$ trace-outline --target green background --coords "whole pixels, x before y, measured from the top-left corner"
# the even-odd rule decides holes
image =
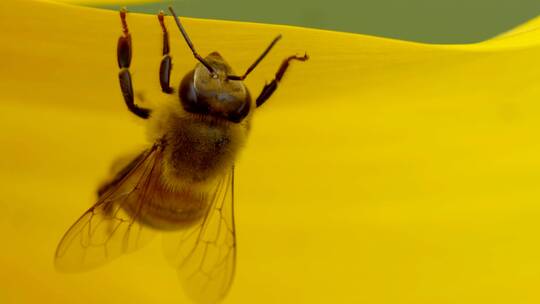
[[[467,43],[481,41],[503,32],[540,14],[540,0],[379,0],[350,1],[342,0],[323,1],[319,0],[283,0],[261,1],[231,0],[176,0],[157,4],[129,5],[129,11],[155,13],[171,4],[181,16],[284,24],[351,32],[425,42],[438,43]],[[119,7],[107,5],[102,7],[116,9]]]

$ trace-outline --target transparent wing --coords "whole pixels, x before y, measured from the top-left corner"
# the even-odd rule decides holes
[[[67,272],[88,270],[103,264],[123,254],[138,249],[148,242],[154,234],[153,230],[144,225],[138,220],[142,206],[148,199],[152,192],[159,169],[162,147],[158,144],[141,154],[127,166],[105,187],[99,190],[100,196],[97,203],[81,216],[64,235],[57,248],[55,256],[55,265],[58,270]],[[126,208],[129,204],[130,208]]]
[[[234,276],[236,259],[236,242],[234,218],[234,167],[217,182],[216,181],[209,206],[205,216],[200,222],[193,226],[180,232],[164,234],[164,248],[167,258],[177,269],[179,277],[186,292],[192,299],[199,303],[215,303],[224,298],[230,288]]]

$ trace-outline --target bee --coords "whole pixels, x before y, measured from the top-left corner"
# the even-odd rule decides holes
[[[267,83],[254,101],[243,81],[269,52],[281,37],[276,37],[244,74],[238,76],[218,52],[213,52],[203,58],[197,52],[175,12],[169,7],[180,32],[198,62],[183,78],[176,89],[169,86],[172,67],[168,31],[165,25],[163,11],[157,15],[163,33],[162,56],[159,72],[161,91],[172,97],[161,107],[150,109],[135,104],[130,69],[132,54],[132,42],[126,19],[127,11],[122,8],[120,15],[122,30],[117,46],[120,86],[127,109],[140,118],[148,120],[150,139],[153,144],[136,156],[118,161],[109,179],[99,187],[97,202],[76,221],[61,239],[55,254],[55,265],[58,270],[70,272],[87,270],[104,264],[123,254],[136,250],[148,243],[158,231],[163,234],[165,254],[176,269],[186,293],[195,301],[201,303],[214,303],[223,299],[229,290],[234,276],[236,259],[236,245],[234,215],[234,163],[237,155],[247,139],[254,110],[262,105],[275,91],[291,60],[306,61],[309,56],[290,56],[284,60],[272,81]]]

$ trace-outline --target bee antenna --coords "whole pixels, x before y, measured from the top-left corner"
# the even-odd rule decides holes
[[[232,75],[227,75],[227,78],[231,80],[244,80],[252,70],[256,69],[255,68],[270,51],[274,46],[282,37],[281,35],[278,35],[270,44],[264,51],[257,59],[246,71],[242,76]]]
[[[212,76],[214,76],[215,72],[213,68],[199,55],[195,49],[193,44],[190,39],[176,14],[171,6],[167,7],[174,17],[174,19],[185,40],[192,52],[195,58],[199,61],[208,69]]]

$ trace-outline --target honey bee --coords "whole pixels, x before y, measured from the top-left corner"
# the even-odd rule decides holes
[[[55,266],[61,271],[83,271],[106,263],[121,255],[140,248],[146,244],[156,232],[162,232],[166,255],[177,270],[186,293],[195,301],[201,303],[215,303],[224,298],[230,288],[235,271],[236,249],[234,214],[234,161],[248,135],[254,109],[260,106],[272,95],[292,60],[305,61],[309,57],[293,55],[284,60],[273,80],[265,85],[254,102],[243,81],[268,53],[281,36],[276,37],[244,74],[239,77],[217,51],[203,58],[197,52],[174,11],[169,8],[179,29],[198,62],[184,77],[176,90],[169,85],[172,66],[169,43],[169,34],[165,25],[163,11],[157,15],[163,34],[162,58],[159,71],[160,84],[163,93],[173,96],[156,109],[148,109],[135,104],[130,69],[132,55],[131,36],[127,25],[125,8],[120,11],[123,34],[118,39],[117,52],[120,86],[127,108],[138,117],[148,120],[150,138],[153,144],[137,156],[117,162],[111,178],[99,187],[97,202],[76,221],[61,239],[55,254]]]

